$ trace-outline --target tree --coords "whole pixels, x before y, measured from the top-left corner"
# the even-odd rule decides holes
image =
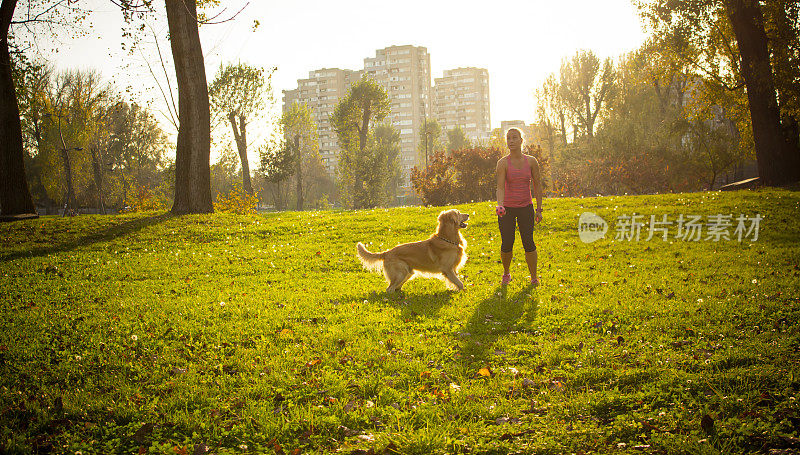
[[[259,172],[263,175],[265,180],[270,186],[274,204],[277,209],[285,209],[282,185],[296,170],[296,165],[297,159],[294,153],[294,149],[290,147],[286,141],[271,141],[259,147],[260,165]]]
[[[319,157],[318,135],[317,126],[312,117],[311,111],[307,105],[295,102],[283,113],[280,122],[283,129],[285,141],[296,161],[295,175],[296,183],[296,204],[297,210],[303,210],[304,206],[303,170],[305,162]]]
[[[425,205],[433,205],[438,206],[459,203],[490,200],[495,196],[496,179],[495,171],[498,160],[503,156],[503,151],[496,147],[478,147],[456,149],[449,154],[442,149],[433,155],[428,167],[423,169],[413,168],[411,178],[415,191]],[[530,153],[530,149],[526,147],[525,153]]]
[[[453,191],[453,203],[485,201],[493,199],[496,195],[496,170],[497,162],[503,155],[503,151],[494,147],[474,147],[458,149],[452,152],[452,166],[455,172],[456,180]]]
[[[154,189],[164,185],[162,178],[164,174],[165,159],[168,143],[166,135],[150,112],[135,103],[129,104],[123,101],[118,101],[108,108],[107,121],[108,134],[107,143],[102,142],[97,145],[104,162],[120,180],[123,200],[121,206],[125,206],[124,198],[131,186]]]
[[[442,128],[439,122],[434,118],[426,118],[425,122],[420,132],[420,137],[418,147],[418,152],[421,159],[420,161],[427,164],[430,156],[441,150],[446,149],[445,145],[442,140]]]
[[[400,166],[401,141],[400,132],[389,123],[383,123],[376,126],[374,129],[370,146],[376,158],[379,163],[384,163],[386,176],[380,179],[385,180],[384,197],[390,201],[396,201],[398,194],[398,188],[402,180],[402,174]]]
[[[664,49],[686,61],[697,75],[706,81],[732,91],[740,90],[745,87],[751,119],[753,139],[760,177],[766,185],[779,185],[800,179],[800,136],[798,129],[800,91],[797,90],[800,78],[798,30],[798,7],[796,2],[783,0],[761,3],[755,0],[690,0],[679,2],[656,0],[640,4],[640,11],[649,22],[654,36],[660,37]]]
[[[197,5],[196,0],[165,0],[170,39],[178,89],[179,128],[176,151],[176,173],[175,194],[172,212],[177,214],[190,213],[209,213],[213,211],[213,203],[210,185],[210,112],[207,82],[198,28]]]
[[[594,125],[598,115],[613,85],[614,71],[611,59],[606,59],[603,63],[601,72],[599,59],[592,51],[580,50],[569,60],[564,60],[561,66],[559,88],[559,96],[584,129],[587,138],[591,142],[594,135]]]
[[[18,59],[16,63],[15,84],[20,110],[20,119],[22,123],[24,157],[28,183],[31,185],[31,192],[34,199],[46,206],[52,206],[54,203],[44,184],[41,160],[34,159],[35,151],[39,151],[44,149],[43,125],[49,88],[52,81],[52,67],[45,64],[28,61],[23,53],[17,53]]]
[[[109,87],[101,83],[100,75],[96,72],[90,71],[77,71],[68,74],[71,117],[71,121],[80,126],[80,142],[83,149],[83,154],[90,162],[95,201],[101,212],[105,214],[105,204],[103,188],[104,165],[102,159],[103,150],[99,146],[109,137],[107,125],[108,115],[108,107],[110,103],[111,91]]]
[[[16,216],[20,215],[35,216],[36,212],[25,175],[22,136],[19,107],[12,75],[12,65],[10,52],[9,33],[17,1],[13,0],[3,0],[0,4],[0,97],[3,101],[0,105],[0,215],[7,216]]]
[[[243,187],[249,194],[253,194],[247,150],[247,139],[246,128],[248,123],[264,108],[265,102],[264,98],[271,93],[271,79],[275,67],[265,77],[263,68],[254,67],[241,63],[221,66],[209,88],[210,105],[215,118],[226,118],[231,126],[241,163]]]
[[[372,125],[383,120],[389,113],[390,105],[387,93],[377,82],[364,76],[361,80],[352,84],[346,95],[341,99],[330,118],[331,123],[337,134],[340,148],[339,164],[340,186],[340,196],[349,200],[353,208],[374,207],[377,203],[376,192],[381,192],[386,183],[374,180],[379,176],[384,175],[383,169],[384,164],[373,157],[367,146]],[[371,187],[366,184],[368,180],[372,183]]]
[[[489,139],[488,147],[500,150],[504,152],[504,153],[508,153],[508,148],[506,142],[505,131],[501,128],[496,128],[491,131]]]
[[[447,131],[447,148],[448,152],[452,152],[456,150],[459,150],[471,147],[471,143],[460,126],[457,126]]]
[[[0,5],[0,97],[3,101],[0,105],[0,214],[11,216],[36,216],[27,180],[25,176],[24,155],[19,103],[16,94],[10,50],[11,49],[12,25],[16,25],[15,31],[19,29],[16,39],[26,41],[25,37],[32,36],[37,25],[45,25],[50,34],[54,35],[63,27],[75,27],[86,15],[68,0],[28,0],[18,19],[14,20],[17,0],[1,0]]]
[[[452,156],[448,154],[442,149],[432,155],[427,166],[421,169],[415,166],[411,172],[411,182],[417,195],[425,206],[441,206],[453,203],[453,194],[456,176],[454,167],[452,165]]]
[[[228,194],[236,186],[237,154],[229,143],[222,150],[216,163],[211,165],[211,184],[212,194],[216,199],[222,194]]]
[[[567,143],[566,123],[568,119],[564,100],[561,97],[558,81],[555,74],[550,74],[545,81],[540,89],[536,91],[538,124],[545,130],[543,136],[548,142],[551,154],[555,153],[555,136],[561,137],[561,145],[566,147]],[[558,130],[560,134],[555,133],[559,126]]]

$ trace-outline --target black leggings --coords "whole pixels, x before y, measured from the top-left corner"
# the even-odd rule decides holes
[[[506,207],[506,214],[498,218],[499,229],[501,236],[501,252],[511,252],[515,239],[515,225],[518,224],[521,238],[525,252],[531,252],[536,251],[536,247],[533,237],[533,232],[535,215],[532,204],[524,207]]]

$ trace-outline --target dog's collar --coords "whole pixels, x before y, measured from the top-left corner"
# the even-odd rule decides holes
[[[437,234],[436,237],[448,243],[455,245],[460,245],[460,242],[455,242],[445,238]]]

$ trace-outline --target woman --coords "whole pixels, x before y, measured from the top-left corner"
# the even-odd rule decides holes
[[[497,205],[496,210],[501,238],[501,260],[504,270],[501,283],[505,285],[511,281],[510,270],[516,227],[518,225],[525,253],[525,257],[530,274],[530,285],[539,286],[537,271],[537,255],[536,246],[533,240],[533,224],[542,222],[542,187],[538,161],[532,156],[522,154],[523,136],[519,129],[512,128],[507,131],[506,140],[510,153],[499,160],[496,167],[497,185]],[[537,202],[537,207],[534,213],[532,202],[531,185]]]

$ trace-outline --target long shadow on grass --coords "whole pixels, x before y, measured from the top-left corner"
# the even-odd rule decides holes
[[[489,364],[495,343],[502,337],[514,332],[520,332],[527,331],[529,326],[536,318],[538,310],[538,291],[533,286],[526,286],[512,296],[507,296],[507,286],[498,286],[490,296],[478,304],[473,314],[459,335],[462,343],[460,352],[463,359],[468,363]]]
[[[91,245],[100,242],[110,241],[116,238],[131,234],[144,228],[158,224],[176,216],[168,212],[163,214],[132,220],[119,224],[108,227],[100,231],[79,237],[70,241],[55,245],[31,249],[0,256],[0,262],[5,262],[17,259],[44,256],[55,253],[60,253]]]
[[[436,317],[441,308],[447,305],[451,302],[454,291],[446,291],[444,290],[431,293],[413,294],[408,294],[404,292],[399,292],[391,294],[384,292],[372,292],[366,295],[348,297],[344,299],[344,303],[351,302],[361,302],[366,301],[378,305],[390,305],[401,310],[401,319],[406,320],[414,319],[419,316],[428,317]]]

